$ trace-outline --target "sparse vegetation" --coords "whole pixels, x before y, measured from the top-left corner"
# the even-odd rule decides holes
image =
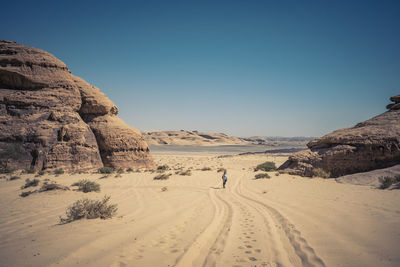
[[[213,170],[209,167],[203,167],[203,168],[199,170],[203,171],[209,171]]]
[[[325,171],[321,168],[314,168],[312,171],[312,177],[330,178],[328,177],[330,177],[330,173]]]
[[[191,170],[183,170],[181,171],[177,171],[176,174],[184,176],[191,176],[192,175]]]
[[[30,180],[29,178],[24,181],[26,182],[25,185],[24,185],[20,188],[23,189],[30,187],[36,186],[38,185],[40,181],[37,179]]]
[[[261,179],[265,178],[269,179],[270,177],[268,173],[259,173],[255,175],[255,179]]]
[[[76,220],[85,219],[83,218],[90,219],[100,218],[103,219],[112,218],[116,214],[117,210],[117,204],[109,204],[110,196],[104,196],[103,200],[91,200],[86,198],[78,200],[66,209],[66,218],[59,217],[62,224],[69,223]]]
[[[127,171],[128,172],[133,172],[133,169],[132,168],[128,168]]]
[[[33,174],[35,172],[33,166],[31,166],[31,167],[25,170],[25,173],[29,174]]]
[[[394,177],[388,176],[379,177],[379,180],[380,184],[379,189],[386,189],[393,185],[395,185],[399,186],[400,184],[400,174],[396,175]]]
[[[164,172],[168,170],[169,170],[169,166],[167,165],[161,165],[157,167],[156,171],[160,173]]]
[[[0,173],[10,174],[14,172],[14,169],[12,169],[7,166],[3,167],[2,167],[0,171]]]
[[[224,168],[219,168],[218,167],[217,172],[224,172],[227,170]]]
[[[265,171],[275,171],[277,169],[275,163],[270,161],[266,161],[268,162],[265,162],[256,166],[257,167],[253,170],[256,171],[260,171],[258,170]]]
[[[37,192],[35,191],[24,191],[26,192],[21,192],[20,196],[22,197],[26,197],[33,193]]]
[[[74,186],[78,186],[78,191],[81,191],[85,193],[92,192],[100,192],[100,184],[97,183],[86,179],[83,179],[71,185]]]
[[[165,180],[170,179],[168,178],[172,175],[170,174],[160,174],[156,176],[152,179],[155,180]]]
[[[19,176],[11,176],[8,180],[12,181],[13,180],[21,179],[21,177]]]
[[[59,175],[64,174],[64,170],[60,168],[61,169],[56,169],[54,172],[55,175]]]
[[[40,192],[55,190],[69,190],[69,188],[56,183],[47,183],[47,182],[43,184],[39,191]]]
[[[46,171],[42,170],[38,172],[37,176],[41,176],[45,174],[45,172]]]
[[[98,169],[99,173],[104,174],[110,174],[114,172],[114,169],[111,167],[103,166],[105,167],[102,167]]]
[[[120,174],[124,173],[124,170],[121,168],[120,167],[117,171],[118,174]]]

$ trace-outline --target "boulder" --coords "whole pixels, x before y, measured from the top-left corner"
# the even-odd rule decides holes
[[[9,41],[0,41],[0,166],[1,170],[10,169],[22,169],[49,170],[61,168],[67,171],[96,169],[105,165],[117,168],[152,168],[154,164],[147,145],[138,131],[126,125],[117,117],[118,109],[99,89],[89,84],[82,79],[71,74],[66,65],[48,52]],[[106,121],[110,123],[94,123],[98,121]],[[116,142],[115,138],[120,138],[120,143]]]
[[[329,173],[334,177],[388,167],[395,165],[400,163],[400,109],[392,109],[382,114],[363,122],[359,123],[353,127],[338,130],[324,136],[311,141],[307,145],[309,149],[294,154],[278,168],[294,175],[313,176],[313,169],[320,168]],[[396,97],[392,97],[391,100],[396,100]]]

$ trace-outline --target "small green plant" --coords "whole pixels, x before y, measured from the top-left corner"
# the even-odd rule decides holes
[[[109,204],[110,196],[104,196],[103,200],[93,200],[85,198],[80,200],[78,200],[66,209],[66,217],[64,218],[60,217],[60,223],[64,224],[69,223],[76,220],[85,219],[83,218],[90,219],[100,218],[103,219],[112,218],[116,214],[117,210],[117,204]]]
[[[54,172],[55,175],[59,175],[64,174],[64,170],[60,168],[61,169],[56,169]]]
[[[271,177],[267,174],[269,173],[259,173],[255,175],[255,179],[260,179],[265,178],[269,179]]]
[[[312,177],[330,178],[328,177],[330,177],[330,173],[325,171],[321,168],[314,168],[312,171]]]
[[[114,172],[114,169],[111,167],[103,166],[105,167],[102,167],[98,169],[99,173],[104,174],[110,174]]]
[[[200,170],[203,171],[210,171],[213,170],[209,167],[204,167]]]
[[[155,180],[165,180],[170,179],[168,178],[172,175],[170,174],[160,174],[156,176],[152,179]]]
[[[256,166],[257,167],[253,170],[256,171],[260,171],[258,170],[265,171],[275,171],[277,169],[275,163],[270,161],[266,161],[268,162],[265,162]]]
[[[156,171],[160,173],[164,172],[168,170],[169,170],[169,166],[167,165],[161,165],[159,166],[158,166]]]
[[[100,184],[97,183],[86,179],[82,179],[77,182],[72,184],[72,186],[78,186],[78,191],[81,191],[85,193],[92,192],[100,192]]]
[[[24,185],[20,188],[23,189],[30,187],[36,186],[38,185],[40,181],[37,179],[30,180],[29,178],[24,181],[26,182],[25,185]]]

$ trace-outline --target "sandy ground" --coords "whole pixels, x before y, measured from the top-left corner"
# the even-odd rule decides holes
[[[38,179],[49,178],[67,186],[83,178],[98,182],[101,186],[101,193],[84,193],[71,190],[39,193],[23,198],[19,197],[24,180],[34,175],[23,175],[21,180],[10,181],[0,179],[0,266],[322,266],[400,266],[400,207],[400,190],[379,190],[372,187],[338,183],[331,179],[310,179],[270,172],[271,178],[255,180],[253,167],[269,159],[281,164],[287,158],[254,155],[219,158],[208,156],[192,156],[154,155],[157,165],[166,164],[173,168],[193,168],[192,176],[172,175],[168,180],[160,181],[153,180],[155,173],[130,173],[118,178],[113,175],[102,180],[100,174],[83,174],[55,176],[47,175]],[[66,207],[80,198],[101,199],[105,194],[110,195],[112,203],[118,204],[118,213],[116,217],[106,220],[97,219],[77,221],[59,226],[59,216],[64,216]],[[228,168],[228,181],[226,190],[221,188],[221,173],[216,173],[219,167]],[[211,171],[195,170],[210,166]]]

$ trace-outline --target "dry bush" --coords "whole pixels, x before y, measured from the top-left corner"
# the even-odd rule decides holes
[[[213,170],[209,167],[203,167],[203,168],[199,170],[203,171],[209,171]]]
[[[104,196],[103,200],[91,200],[86,198],[78,200],[66,209],[66,218],[59,217],[62,224],[69,223],[73,221],[83,219],[83,218],[90,219],[100,218],[103,219],[112,218],[116,214],[117,210],[117,204],[109,204],[110,196]]]
[[[69,190],[69,188],[65,186],[55,183],[49,183],[45,182],[39,190],[38,192],[41,192],[55,190]]]
[[[19,176],[11,176],[8,180],[10,181],[20,179],[22,178]]]
[[[169,177],[173,174],[160,174],[156,176],[152,179],[155,180],[165,180],[169,179]]]
[[[325,171],[321,168],[314,168],[312,171],[312,177],[330,178],[328,177],[330,177],[330,173]]]
[[[277,169],[274,162],[268,161],[266,162],[265,162],[256,166],[257,167],[253,170],[256,171],[260,170],[263,171],[273,171]]]
[[[102,167],[98,169],[99,173],[104,174],[110,174],[114,172],[114,169],[111,167],[110,167],[104,166],[106,167]]]
[[[267,174],[269,173],[259,173],[255,175],[255,179],[260,179],[265,178],[269,179],[271,177]]]
[[[100,192],[100,184],[97,183],[86,179],[82,179],[77,182],[72,184],[72,186],[78,186],[78,191],[81,191],[85,193],[90,192]]]
[[[169,166],[167,165],[161,165],[157,167],[156,171],[160,173],[162,173],[168,170],[169,170]]]
[[[59,175],[64,174],[64,170],[60,168],[61,169],[56,169],[54,172],[55,175]]]
[[[184,176],[191,176],[192,175],[191,170],[184,170],[176,172],[176,174]]]
[[[398,175],[393,176],[395,177],[387,176],[379,177],[379,180],[380,184],[379,189],[386,189],[393,185],[396,185],[398,188],[400,184],[400,174]]]
[[[25,185],[21,186],[21,189],[24,189],[29,187],[36,186],[38,185],[40,181],[37,179],[30,180],[29,178],[24,181],[26,182]]]

